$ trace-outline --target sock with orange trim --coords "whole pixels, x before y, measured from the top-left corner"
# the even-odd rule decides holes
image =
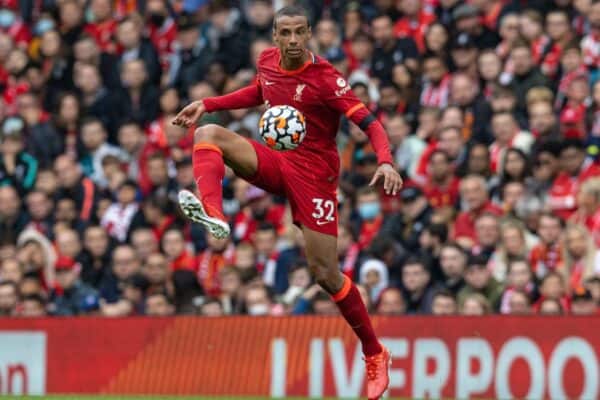
[[[194,145],[192,157],[193,171],[195,181],[199,190],[202,202],[206,209],[206,212],[212,217],[216,217],[223,218],[222,205],[222,182],[225,172],[225,166],[221,150],[217,146],[207,143],[198,143]]]
[[[343,316],[361,342],[364,355],[368,357],[378,354],[382,351],[382,347],[376,337],[366,308],[358,290],[350,279],[344,275],[344,284],[338,293],[332,296]]]

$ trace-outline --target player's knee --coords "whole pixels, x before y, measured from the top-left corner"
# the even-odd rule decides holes
[[[203,126],[196,129],[195,134],[195,143],[207,143],[218,144],[220,137],[219,130],[219,126],[215,124],[208,124]]]
[[[336,279],[337,275],[336,271],[332,271],[332,269],[325,266],[312,266],[312,272],[313,276],[317,284],[318,284],[328,292],[332,293],[335,292]]]

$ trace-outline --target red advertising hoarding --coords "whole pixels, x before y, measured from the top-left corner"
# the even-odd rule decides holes
[[[310,396],[357,397],[364,393],[365,373],[359,345],[342,319],[322,317],[252,317],[206,318],[181,317],[164,319],[148,318],[107,319],[93,318],[21,320],[13,319],[0,320],[0,393],[30,393],[184,394],[189,395]],[[485,317],[475,318],[378,317],[373,320],[378,334],[393,353],[389,396],[421,398],[570,398],[599,399],[600,318]]]

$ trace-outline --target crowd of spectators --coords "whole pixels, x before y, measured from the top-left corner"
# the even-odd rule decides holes
[[[338,192],[339,222],[338,255],[340,269],[356,281],[370,313],[384,315],[421,314],[596,314],[600,298],[600,0],[396,0],[304,1],[312,23],[311,49],[344,72],[354,92],[383,123],[389,135],[395,162],[406,184],[395,198],[367,186],[378,162],[364,133],[344,119],[338,136],[342,171]],[[257,56],[270,45],[274,10],[289,2],[282,0],[0,0],[0,316],[97,315],[105,316],[194,314],[210,316],[233,315],[337,314],[332,298],[311,281],[310,269],[303,256],[302,236],[291,222],[285,199],[274,197],[227,172],[224,182],[224,209],[232,224],[232,238],[217,240],[182,217],[175,200],[179,188],[195,189],[191,160],[193,132],[169,124],[176,112],[187,102],[230,92],[253,81]],[[208,114],[201,123],[214,122],[256,139],[260,108]]]

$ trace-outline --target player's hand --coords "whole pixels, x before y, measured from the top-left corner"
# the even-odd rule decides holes
[[[171,122],[175,125],[183,127],[188,128],[197,123],[202,116],[206,110],[204,105],[202,101],[194,101],[182,109]]]
[[[388,195],[395,195],[399,192],[402,187],[403,183],[399,173],[396,171],[392,165],[386,163],[380,165],[377,169],[369,185],[369,186],[373,186],[377,184],[382,178],[383,180],[384,191]]]

